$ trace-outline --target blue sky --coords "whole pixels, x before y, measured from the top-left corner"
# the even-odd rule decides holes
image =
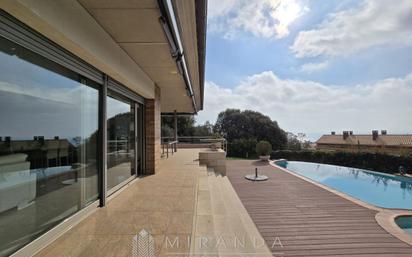
[[[353,130],[358,133],[368,133],[373,129],[386,129],[393,133],[411,133],[412,115],[412,88],[412,59],[409,54],[412,50],[412,0],[399,0],[395,6],[392,1],[379,0],[373,1],[327,0],[263,0],[257,1],[235,0],[209,0],[206,71],[205,110],[199,114],[198,122],[215,121],[217,113],[229,107],[258,110],[278,121],[281,127],[295,133],[302,132],[316,136],[330,131]]]

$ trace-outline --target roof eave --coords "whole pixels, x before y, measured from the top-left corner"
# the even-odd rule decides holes
[[[203,110],[204,102],[204,92],[205,70],[206,43],[207,19],[207,0],[195,0],[196,22],[197,37],[198,57],[199,76],[200,90],[200,105],[199,110]]]

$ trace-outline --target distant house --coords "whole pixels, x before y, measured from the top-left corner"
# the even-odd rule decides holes
[[[373,130],[371,134],[367,135],[366,134],[356,135],[351,131],[343,131],[343,133],[339,135],[333,132],[329,135],[324,135],[316,141],[316,149],[319,150],[344,151],[357,152],[382,153],[397,155],[412,155],[412,134],[394,135],[387,134],[386,130],[382,130],[380,135],[378,130]]]

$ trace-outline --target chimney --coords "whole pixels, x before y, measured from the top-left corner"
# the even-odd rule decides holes
[[[6,136],[5,138],[5,142],[8,143],[12,142],[11,141],[11,137],[10,136]]]
[[[353,134],[353,131],[349,131],[349,133],[352,137]]]
[[[38,137],[37,136],[33,136],[33,140],[36,141],[38,140]]]
[[[45,140],[44,136],[38,136],[38,140],[42,146],[43,144],[44,146]]]
[[[0,142],[4,141],[3,140],[1,136],[0,138]]]
[[[332,130],[331,135],[335,135],[336,134],[334,130],[333,132]]]
[[[55,140],[59,140],[59,136],[55,136],[54,139]]]
[[[387,130],[381,130],[381,134],[383,135],[387,135]]]
[[[349,136],[349,132],[347,131],[343,131],[343,139],[346,140]]]
[[[378,130],[373,130],[372,133],[372,138],[373,140],[377,140],[378,136],[378,132],[379,134]]]

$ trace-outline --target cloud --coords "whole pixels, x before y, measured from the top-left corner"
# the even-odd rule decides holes
[[[223,34],[225,38],[235,38],[241,30],[247,32],[257,37],[268,38],[281,38],[289,35],[289,25],[309,10],[297,0],[262,0],[258,1],[242,0],[209,0],[208,18],[209,16],[208,24],[210,32],[218,32]]]
[[[281,127],[292,132],[303,132],[307,133],[349,130],[365,133],[373,129],[386,129],[390,132],[402,133],[412,125],[412,106],[410,100],[412,96],[412,73],[402,78],[390,78],[367,85],[344,86],[326,85],[311,81],[280,79],[271,70],[248,77],[238,85],[232,89],[225,88],[210,81],[206,83],[205,94],[205,110],[199,113],[198,120],[200,124],[208,120],[214,123],[219,112],[229,108],[249,109],[261,112],[278,121]]]
[[[312,73],[326,68],[329,66],[329,62],[325,61],[326,62],[312,63],[307,63],[302,65],[301,67],[301,71],[308,73]]]
[[[236,4],[236,0],[209,0],[208,5],[208,18],[212,18],[212,19],[217,17],[227,15],[235,5]]]
[[[386,1],[377,0],[375,1],[363,1],[356,7],[346,10],[330,14],[317,28],[310,30],[299,32],[291,48],[296,57],[337,56],[346,56],[367,48],[375,46],[403,44],[412,45],[412,1],[408,0]]]

